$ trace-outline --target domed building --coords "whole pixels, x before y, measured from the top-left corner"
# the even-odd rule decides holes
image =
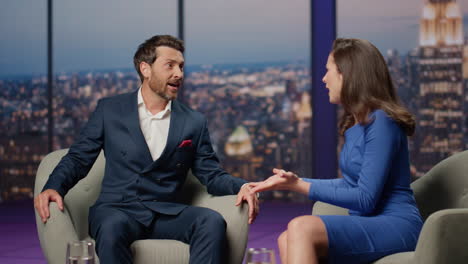
[[[255,168],[259,166],[258,161],[254,156],[252,143],[250,135],[248,131],[245,127],[240,125],[235,128],[233,132],[229,136],[224,148],[226,156],[224,167],[230,174],[236,177],[240,177],[249,181],[256,181]]]
[[[250,136],[247,130],[244,126],[238,126],[232,133],[229,137],[225,145],[225,153],[229,156],[238,157],[242,157],[247,155],[252,154],[253,150],[252,142],[251,141]]]

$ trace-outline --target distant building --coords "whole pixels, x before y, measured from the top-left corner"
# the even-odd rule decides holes
[[[416,158],[418,156],[418,152],[420,148],[418,140],[415,140],[420,133],[418,125],[419,115],[418,111],[419,107],[419,49],[414,47],[405,57],[402,71],[405,79],[406,80],[403,86],[398,87],[398,93],[405,106],[408,108],[411,113],[415,115],[416,119],[416,135],[408,140],[411,162],[411,173],[414,178],[418,175],[415,164]]]
[[[468,38],[466,38],[465,41],[463,53],[463,75],[464,95],[464,104],[465,108],[464,110],[465,120],[464,129],[463,133],[465,137],[464,139],[465,145],[464,149],[467,150],[468,148],[468,117],[465,116],[468,115]]]
[[[25,133],[7,138],[0,138],[0,156],[2,157],[0,160],[0,201],[5,200],[14,200],[34,197],[33,196],[33,187],[37,168],[40,162],[47,151],[47,136],[39,133]]]
[[[399,54],[397,50],[395,49],[391,49],[387,51],[386,62],[395,87],[403,87],[403,83],[405,82],[404,78],[402,78],[401,67],[401,59]]]
[[[298,122],[297,125],[298,126],[297,130],[299,142],[298,142],[300,146],[298,156],[298,164],[297,166],[299,169],[297,173],[302,177],[310,178],[313,177],[312,167],[312,126],[312,111],[311,98],[308,92],[304,92],[301,97],[299,104],[299,106],[296,110],[296,118]]]
[[[295,101],[299,100],[301,95],[298,90],[296,81],[289,79],[285,82],[286,95],[291,101]]]
[[[249,181],[256,181],[256,177],[255,172],[250,160],[253,156],[253,148],[249,133],[246,128],[242,126],[238,126],[232,133],[229,137],[225,145],[225,151],[226,157],[225,164],[225,169],[231,173],[234,176],[243,178]]]
[[[403,70],[406,81],[404,88],[405,90],[402,94],[399,90],[400,95],[403,95],[407,99],[406,106],[409,107],[412,112],[415,113],[417,108],[417,104],[418,104],[417,100],[419,93],[419,49],[415,48],[409,52],[405,58],[404,68]]]
[[[419,92],[418,129],[417,136],[419,148],[417,156],[414,160],[419,174],[425,173],[434,165],[451,154],[461,151],[465,148],[464,137],[465,118],[464,113],[464,88],[462,67],[463,63],[463,28],[461,10],[455,0],[429,0],[424,7],[420,24],[419,57]]]

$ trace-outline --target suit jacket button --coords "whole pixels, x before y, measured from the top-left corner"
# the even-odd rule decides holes
[[[153,202],[157,202],[157,200],[153,200]]]
[[[159,183],[160,182],[162,181],[159,179],[154,180]]]
[[[182,163],[177,163],[176,166],[178,168],[182,167]]]

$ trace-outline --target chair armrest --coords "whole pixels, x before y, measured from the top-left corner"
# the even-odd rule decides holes
[[[415,263],[426,264],[436,264],[443,263],[458,264],[467,263],[468,257],[468,251],[465,249],[468,244],[468,208],[461,208],[459,209],[447,209],[438,211],[429,216],[424,224],[419,237],[414,256],[416,261]]]
[[[249,228],[248,221],[248,205],[245,203],[241,204],[239,207],[235,206],[237,195],[215,196],[207,195],[202,198],[195,201],[193,205],[196,206],[210,208],[220,213],[224,218],[227,224],[227,229],[226,233],[227,237],[227,242],[230,249],[227,258],[229,263],[238,264],[242,262],[246,247]]]
[[[315,215],[348,215],[349,210],[341,207],[336,206],[326,203],[318,201],[316,201],[313,206],[312,214]]]
[[[41,247],[49,264],[60,264],[65,263],[67,242],[79,240],[66,206],[65,207],[63,212],[59,209],[57,203],[53,202],[49,204],[50,216],[47,222],[44,224],[36,210],[36,223],[40,241]]]

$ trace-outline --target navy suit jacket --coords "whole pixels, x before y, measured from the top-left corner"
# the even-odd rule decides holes
[[[205,117],[200,113],[193,110],[173,99],[170,120],[170,125],[166,147],[158,160],[153,161],[150,152],[140,128],[137,101],[137,91],[131,93],[123,94],[99,100],[97,107],[79,136],[75,142],[51,174],[43,190],[53,189],[63,196],[81,179],[86,176],[103,148],[106,157],[105,172],[100,195],[90,212],[90,218],[98,205],[108,205],[123,206],[141,222],[148,223],[150,217],[140,210],[152,211],[167,214],[177,214],[184,209],[186,205],[175,203],[176,199],[186,178],[188,170],[192,168],[192,173],[206,186],[209,193],[215,195],[237,194],[245,180],[231,176],[220,168],[219,162],[212,147]],[[192,146],[178,147],[183,140],[192,140]]]

